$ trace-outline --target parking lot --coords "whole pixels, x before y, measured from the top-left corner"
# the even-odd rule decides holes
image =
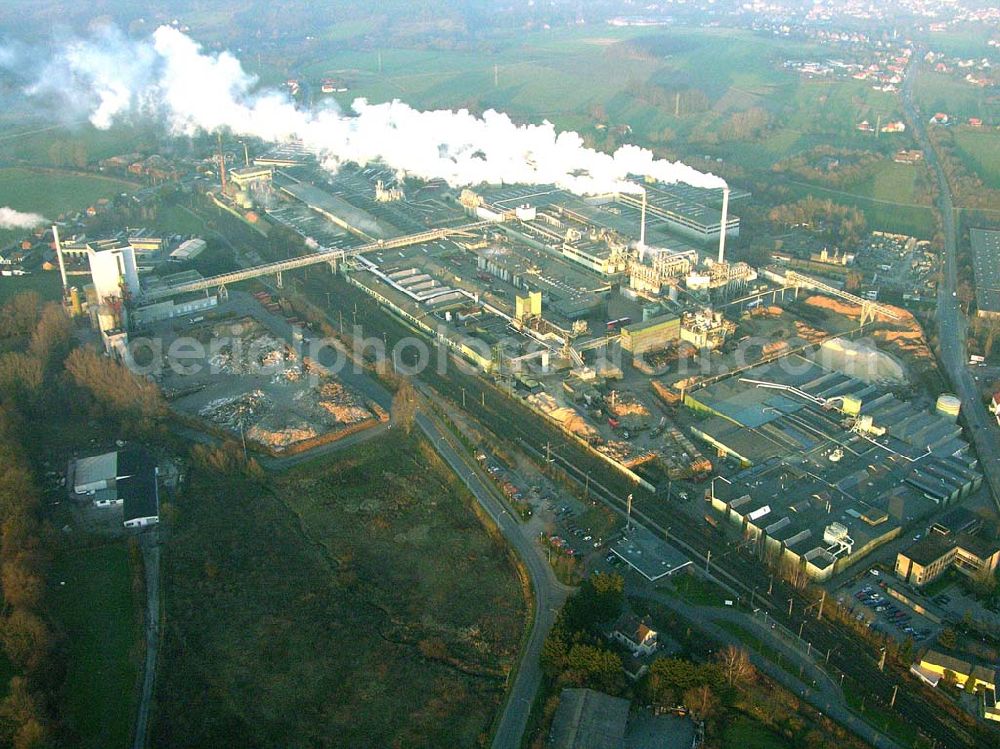
[[[910,637],[918,643],[928,640],[937,634],[940,625],[919,614],[906,604],[890,595],[885,588],[885,584],[880,577],[869,575],[864,578],[849,584],[840,589],[837,594],[837,602],[851,612],[858,621],[864,622],[874,631],[893,636],[900,640]]]
[[[613,557],[615,565],[621,562],[607,551],[607,546],[619,537],[620,520],[601,506],[580,500],[555,486],[550,480],[528,464],[511,467],[498,457],[481,451],[478,456],[481,463],[515,511],[528,523],[531,531],[544,537],[546,545],[564,555],[575,558],[586,564],[600,560],[599,554]]]
[[[602,553],[609,557],[613,555],[606,551],[606,547],[620,536],[616,529],[616,523],[611,522],[604,516],[602,508],[597,508],[573,498],[565,497],[552,497],[546,504],[552,516],[553,534],[561,538],[568,552],[573,556],[585,560],[592,555]]]

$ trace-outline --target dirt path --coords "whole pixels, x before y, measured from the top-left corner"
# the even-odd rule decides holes
[[[139,539],[144,566],[147,599],[145,618],[145,645],[146,655],[143,670],[143,678],[133,737],[133,749],[145,749],[148,742],[149,724],[160,637],[160,546],[158,529],[154,527],[141,535]]]

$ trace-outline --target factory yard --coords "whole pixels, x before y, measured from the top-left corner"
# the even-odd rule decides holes
[[[252,316],[222,312],[216,316],[211,314],[158,329],[168,336],[163,343],[167,357],[158,379],[173,409],[183,416],[232,435],[245,436],[247,442],[275,455],[298,452],[342,437],[387,419],[385,411],[333,375],[319,373],[308,359],[308,349],[277,336]],[[204,359],[186,359],[179,344],[200,344],[206,353]]]

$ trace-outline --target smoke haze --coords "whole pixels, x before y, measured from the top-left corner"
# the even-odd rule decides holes
[[[34,213],[28,213],[20,212],[8,207],[0,207],[0,229],[7,230],[31,230],[47,222],[44,216]]]
[[[667,183],[681,182],[710,189],[726,186],[723,180],[678,162],[656,159],[650,151],[633,145],[622,146],[611,156],[586,147],[578,132],[557,132],[552,123],[517,125],[505,114],[490,109],[480,117],[465,110],[419,111],[398,100],[376,104],[357,98],[348,114],[330,106],[301,111],[282,91],[255,90],[256,78],[244,70],[238,59],[228,52],[205,54],[197,42],[174,28],[162,26],[147,40],[131,41],[115,30],[105,31],[93,39],[70,42],[36,72],[25,91],[36,97],[58,97],[65,106],[88,117],[93,125],[104,130],[117,121],[140,117],[159,118],[178,136],[223,129],[275,143],[299,138],[331,171],[344,163],[382,163],[402,174],[424,179],[442,178],[455,188],[483,183],[554,184],[582,195],[642,189],[625,181],[629,175],[649,176]]]

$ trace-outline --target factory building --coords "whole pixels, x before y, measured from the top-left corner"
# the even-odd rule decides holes
[[[970,578],[983,573],[993,574],[1000,562],[1000,546],[981,537],[967,533],[945,536],[938,533],[931,533],[904,551],[898,551],[894,570],[898,577],[918,587],[934,581],[947,570],[953,568]]]
[[[81,233],[60,241],[61,250],[64,258],[86,259],[91,252],[98,252],[110,249],[117,249],[132,245],[121,235],[112,236],[96,239],[91,239]]]
[[[253,166],[249,166],[232,169],[227,173],[231,184],[236,188],[251,192],[255,190],[264,190],[269,189],[273,178],[273,166],[256,164]]]
[[[684,313],[681,319],[680,340],[687,342],[696,348],[714,350],[722,346],[728,336],[735,332],[736,327],[734,323],[726,319],[721,312],[714,311],[710,309],[705,309],[689,313]]]
[[[254,158],[254,165],[262,167],[292,167],[306,165],[315,161],[315,154],[300,141],[291,141],[274,146],[264,154]]]
[[[936,687],[947,671],[953,674],[955,679],[955,685],[971,693],[983,691],[991,696],[995,707],[996,673],[990,666],[975,665],[967,661],[933,650],[927,650],[920,660],[911,667],[910,671],[930,685]]]
[[[970,239],[973,251],[977,315],[981,317],[1000,318],[1000,231],[972,228],[970,232]]]
[[[720,238],[722,222],[722,211],[714,208],[714,192],[677,185],[665,185],[657,183],[645,185],[647,199],[646,214],[649,225],[661,224],[670,232],[703,245],[717,243]],[[642,200],[638,195],[623,193],[616,196],[616,201],[640,211]],[[732,238],[739,237],[740,218],[729,213],[726,220],[726,236]]]
[[[169,257],[172,262],[184,262],[192,260],[200,255],[207,247],[205,240],[198,238],[192,238],[184,242],[173,251],[171,252]]]
[[[530,292],[528,295],[515,297],[515,320],[523,324],[532,318],[540,318],[542,314],[542,296],[541,292]]]
[[[494,223],[514,240],[563,258],[601,276],[619,276],[627,271],[629,254],[627,237],[604,224],[593,215],[593,207],[576,196],[557,190],[527,194],[541,201],[536,205],[525,203],[520,188],[508,188],[498,192],[499,199],[492,202],[472,190],[462,190],[459,202],[469,214],[483,221]]]
[[[135,250],[138,257],[154,254],[160,252],[164,247],[166,243],[164,238],[146,228],[136,230],[129,232],[127,240],[128,244]]]
[[[365,210],[353,205],[344,199],[306,183],[295,183],[281,187],[281,191],[305,205],[310,209],[345,230],[367,241],[372,241],[400,236],[403,232],[381,217],[377,217]]]
[[[629,264],[629,288],[645,296],[659,297],[666,289],[672,298],[676,298],[676,281],[687,276],[698,265],[698,254],[692,250],[675,251],[663,248],[641,248],[639,257],[634,258]],[[649,262],[643,262],[648,258]]]
[[[110,297],[116,297],[120,300],[138,296],[141,292],[134,250],[128,246],[96,251],[92,250],[88,253],[88,257],[92,280],[98,299],[104,300]]]
[[[626,325],[621,328],[621,343],[622,349],[636,356],[652,351],[661,350],[681,339],[681,318],[673,313],[654,317],[642,322]]]
[[[693,434],[713,447],[719,455],[743,467],[732,479],[714,479],[710,493],[711,507],[756,544],[763,555],[777,557],[815,579],[824,580],[853,563],[879,545],[899,535],[901,528],[943,505],[962,499],[981,485],[981,475],[958,426],[945,417],[897,399],[891,392],[819,366],[802,357],[792,356],[783,367],[764,365],[684,394],[685,405],[712,415],[692,428]]]

